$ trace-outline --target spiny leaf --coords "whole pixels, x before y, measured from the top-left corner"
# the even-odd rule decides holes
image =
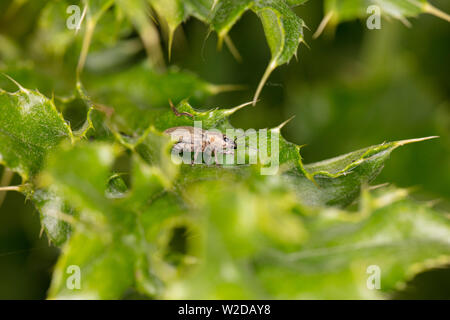
[[[151,166],[137,156],[133,157],[132,187],[126,191],[122,182],[117,183],[117,176],[110,176],[111,166],[117,154],[116,148],[109,144],[101,143],[80,143],[74,146],[64,145],[50,157],[47,168],[41,176],[41,184],[46,185],[50,183],[58,196],[68,200],[80,213],[72,223],[74,230],[69,240],[63,247],[63,253],[57,264],[49,294],[49,298],[87,298],[116,299],[121,297],[127,289],[133,287],[148,295],[153,295],[157,293],[158,282],[152,273],[153,264],[152,257],[165,248],[147,242],[147,238],[154,241],[163,230],[161,226],[168,219],[182,211],[176,204],[160,207],[149,208],[157,195],[167,187],[166,182],[174,177],[167,176],[156,165]],[[69,290],[66,285],[68,277],[67,268],[74,265],[80,268],[82,276],[82,284],[80,290]],[[172,197],[164,195],[158,199],[168,198],[170,204]],[[120,197],[110,196],[117,193],[120,188]],[[108,266],[110,269],[107,273],[102,269]],[[163,148],[168,156],[168,148]],[[67,159],[64,166],[63,159]],[[148,238],[150,233],[154,235]]]
[[[112,140],[113,136],[109,127],[108,128],[108,123],[107,116],[104,111],[91,107],[88,111],[87,115],[87,119],[85,123],[81,129],[76,133],[78,136],[83,138],[109,141]]]
[[[273,152],[278,152],[278,156],[274,158],[275,162],[271,164],[279,167],[278,174],[282,175],[286,183],[290,185],[302,202],[309,205],[328,205],[345,206],[349,204],[358,196],[361,186],[372,181],[381,171],[391,152],[400,146],[411,143],[436,137],[406,140],[386,143],[369,147],[334,158],[315,163],[304,165],[300,152],[301,147],[286,141],[280,133],[283,123],[281,126],[268,130],[265,138],[259,136],[258,132],[254,131],[247,134],[247,139],[254,139],[257,143],[258,151],[267,150],[267,157],[272,157],[273,139],[278,140],[278,150],[273,150]],[[207,111],[199,112],[195,110],[186,102],[181,102],[177,108],[179,112],[188,112],[192,117],[185,116],[177,117],[169,110],[159,113],[154,126],[161,131],[171,127],[180,126],[193,126],[195,121],[202,121],[203,129],[217,128],[223,131],[232,127],[228,120],[229,116],[241,108],[227,109],[214,109]],[[257,161],[260,165],[261,157]],[[205,171],[205,175],[209,174]]]
[[[219,39],[219,43],[223,41],[223,39],[232,27],[242,15],[246,11],[253,6],[254,2],[253,0],[241,0],[235,1],[223,0],[218,2],[214,9],[213,14],[211,21],[211,24],[214,30],[218,33]]]
[[[418,273],[430,268],[446,265],[450,259],[450,248],[449,243],[450,223],[449,219],[424,205],[417,204],[407,199],[398,199],[364,213],[358,221],[352,222],[341,220],[346,214],[329,213],[327,222],[323,211],[324,223],[302,250],[295,254],[279,256],[279,266],[261,266],[260,271],[266,285],[273,294],[277,291],[270,281],[286,279],[291,279],[283,288],[283,294],[276,297],[307,298],[320,298],[325,299],[335,296],[345,299],[379,298],[404,286],[405,282]],[[372,271],[368,272],[369,265],[380,269],[380,279],[381,291],[371,290],[366,284]],[[331,282],[335,283],[341,293],[321,290]],[[390,191],[382,190],[373,200],[387,196]],[[329,223],[334,220],[335,225]]]
[[[162,180],[162,184],[167,187],[171,187],[171,183],[178,174],[177,167],[173,165],[169,156],[173,145],[168,137],[156,131],[153,127],[149,127],[149,128],[133,147],[136,152],[140,155],[142,159],[152,166],[156,170],[161,170],[160,176]]]
[[[450,22],[450,16],[434,7],[425,0],[326,0],[324,5],[325,17],[315,34],[315,37],[318,37],[328,23],[333,25],[333,26],[340,22],[361,18],[368,16],[367,8],[372,5],[378,6],[381,11],[380,13],[399,20],[403,22],[404,24],[409,25],[407,18],[410,17],[415,17],[422,13],[427,13],[432,14],[445,20]]]
[[[83,21],[84,39],[78,38],[65,27],[66,1],[48,2],[38,25],[37,36],[31,48],[52,67],[57,67],[56,58],[67,72],[35,72],[33,65],[13,63],[19,48],[0,48],[7,59],[1,67],[49,94],[61,87],[68,93],[66,82],[77,80],[78,86],[74,99],[82,100],[78,108],[84,119],[76,118],[72,132],[65,120],[72,122],[66,98],[58,99],[59,114],[53,102],[37,92],[21,88],[15,94],[0,92],[0,162],[20,173],[27,184],[1,188],[24,192],[41,213],[41,223],[51,242],[63,246],[49,292],[49,298],[89,298],[118,299],[131,288],[153,298],[383,298],[417,273],[449,262],[449,224],[447,216],[405,198],[406,191],[402,189],[363,190],[359,210],[338,209],[353,202],[362,188],[379,173],[392,150],[413,140],[385,143],[305,166],[299,152],[302,147],[287,141],[280,135],[285,122],[264,134],[259,132],[247,133],[242,140],[245,144],[256,138],[259,151],[266,150],[269,157],[276,156],[273,164],[260,159],[253,165],[174,165],[169,158],[173,143],[162,133],[165,129],[201,121],[204,129],[234,129],[227,118],[246,104],[230,109],[196,110],[185,99],[190,97],[195,106],[224,87],[211,85],[193,75],[175,70],[159,73],[145,65],[135,65],[115,74],[106,73],[142,48],[140,42],[129,38],[132,22],[151,58],[156,51],[160,61],[159,38],[148,11],[150,5],[169,26],[169,44],[177,25],[193,15],[210,26],[225,42],[229,31],[246,10],[253,10],[262,22],[272,58],[256,93],[256,99],[272,70],[290,61],[303,37],[303,21],[294,14],[291,7],[302,4],[305,0],[166,0],[85,0],[86,16]],[[419,1],[378,0],[385,11],[395,17],[415,16]],[[380,266],[382,292],[367,290],[367,265]],[[81,271],[81,289],[70,290],[70,271],[79,266]],[[103,50],[111,45],[117,47],[132,43],[133,49],[119,57]],[[76,76],[71,77],[73,55],[78,56],[78,45],[81,50]],[[169,108],[169,99],[174,100],[181,115],[175,115]],[[349,8],[352,15],[362,16],[361,6]],[[421,9],[448,18],[426,4]],[[270,169],[270,164],[276,165],[269,176],[261,175],[261,169]],[[122,161],[127,162],[127,171],[115,170]],[[86,92],[79,81],[86,61],[86,71],[83,76]],[[373,3],[366,1],[345,1],[352,5]],[[272,138],[279,138],[277,147],[272,142]]]
[[[213,8],[214,4],[217,4],[218,0],[186,0],[182,2],[185,4],[185,8],[186,12],[185,17],[192,16],[193,16],[202,21],[205,22],[209,21],[211,17],[211,9]]]
[[[269,167],[273,167],[274,173],[282,175],[288,185],[292,188],[303,203],[316,206],[327,205],[345,206],[351,203],[358,196],[361,186],[372,181],[381,171],[391,152],[398,147],[408,143],[424,140],[429,138],[407,140],[385,143],[369,147],[331,159],[308,165],[304,165],[300,152],[301,147],[286,141],[280,133],[283,123],[279,126],[268,130],[266,137],[261,137],[259,132],[255,131],[246,134],[246,139],[257,141],[258,166],[268,167],[264,170],[270,170]],[[239,110],[242,106],[231,109],[214,109],[206,111],[196,111],[187,101],[182,101],[177,107],[178,112],[188,113],[193,116],[176,116],[169,108],[153,113],[152,123],[157,130],[162,131],[172,127],[181,126],[193,126],[195,121],[201,121],[203,129],[218,129],[224,131],[233,128],[227,119],[230,115]],[[188,169],[184,174],[194,178],[198,175],[204,176],[221,174],[219,168],[210,170],[206,169],[193,171]],[[268,164],[261,163],[261,154],[262,150],[267,150],[266,155],[272,162]],[[245,171],[245,166],[237,165],[236,170]],[[276,141],[278,141],[277,149],[273,149]],[[272,152],[279,152],[272,158]]]
[[[69,236],[71,231],[71,224],[75,221],[73,217],[75,213],[72,207],[64,200],[60,197],[56,195],[54,191],[42,189],[37,190],[32,192],[31,198],[40,214],[41,227],[45,230],[47,236],[51,243],[57,246],[60,246],[65,243]]]
[[[205,214],[206,222],[200,230],[204,230],[202,255],[205,262],[193,270],[190,276],[175,282],[168,288],[166,297],[181,299],[221,298],[312,299],[324,299],[337,298],[342,299],[385,298],[418,272],[447,264],[450,260],[450,220],[432,209],[402,197],[387,202],[378,200],[391,193],[393,189],[383,190],[366,195],[374,202],[380,202],[379,206],[362,208],[358,213],[323,208],[316,211],[294,205],[291,209],[305,217],[301,219],[297,217],[304,227],[306,235],[296,249],[287,252],[253,241],[261,236],[254,228],[261,222],[253,217],[262,211],[252,211],[252,203],[248,193],[236,193],[213,182],[201,182],[205,186],[220,188],[220,192],[208,193],[199,193],[197,188],[189,195],[201,200],[197,209]],[[381,290],[370,290],[367,284],[372,271],[368,272],[368,266],[380,267]],[[226,223],[223,219],[220,203],[230,204]],[[240,200],[245,208],[235,209]],[[237,218],[233,215],[235,210],[240,213]],[[286,234],[291,233],[293,229],[285,229]],[[270,199],[271,204],[279,203],[274,199]],[[279,199],[281,205],[287,201]]]
[[[177,103],[183,99],[188,98],[195,102],[203,101],[207,97],[224,91],[236,89],[232,86],[210,84],[191,73],[174,68],[169,69],[163,73],[157,73],[146,64],[140,64],[121,72],[109,75],[89,75],[85,81],[86,89],[94,103],[100,103],[114,110],[112,116],[119,129],[128,133],[142,134],[146,128],[156,120],[162,112],[169,110],[169,99]]]
[[[268,66],[259,84],[254,97],[253,102],[255,104],[264,85],[272,71],[277,67],[290,61],[292,57],[296,54],[298,46],[303,41],[303,32],[304,22],[295,14],[284,0],[279,1],[267,0],[260,1],[250,0],[242,0],[236,1],[226,0],[218,1],[214,9],[213,16],[210,23],[219,36],[219,44],[231,28],[245,11],[250,9],[256,13],[260,19],[263,25],[266,37],[272,56]]]
[[[73,83],[68,79],[56,79],[55,75],[51,73],[49,69],[42,70],[35,62],[28,60],[29,61],[11,62],[4,66],[0,66],[0,72],[6,74],[24,87],[35,90],[38,88],[40,93],[50,96],[54,93],[57,95],[64,95],[73,90]],[[6,77],[0,75],[0,87],[6,91],[15,91],[18,87]]]
[[[171,53],[173,38],[174,33],[176,29],[182,22],[185,18],[185,10],[184,5],[182,0],[148,0],[154,9],[162,19],[167,23],[168,29],[168,43],[169,61],[171,57]]]
[[[270,248],[276,248],[288,253],[303,243],[308,238],[308,232],[297,213],[299,209],[294,195],[288,192],[279,179],[275,176],[251,181],[260,174],[255,172],[250,179],[243,178],[237,179],[233,178],[235,172],[224,173],[215,179],[201,179],[183,187],[183,196],[186,202],[193,204],[191,208],[197,217],[198,230],[192,237],[187,239],[188,243],[195,239],[200,240],[198,253],[201,263],[193,266],[188,274],[168,283],[168,288],[164,294],[165,298],[176,299],[190,297],[213,299],[232,297],[242,299],[260,297],[259,285],[252,270],[252,260]]]
[[[0,89],[0,162],[21,175],[23,180],[27,180],[36,174],[40,169],[46,155],[58,145],[64,139],[71,140],[73,137],[70,128],[56,109],[53,101],[48,99],[38,92],[19,87],[18,91],[14,93],[7,92]]]
[[[216,1],[208,0],[191,0],[181,2],[177,0],[164,1],[164,5],[162,8],[159,0],[150,0],[156,10],[166,21],[170,21],[169,28],[169,44],[173,35],[173,31],[181,22],[185,18],[191,15],[195,16],[206,23],[211,25],[211,29],[217,32],[219,37],[219,48],[224,39],[230,41],[227,37],[228,32],[246,10],[253,10],[258,16],[262,22],[267,41],[269,45],[272,57],[270,62],[261,80],[254,97],[253,103],[256,104],[260,93],[271,72],[277,67],[290,61],[296,53],[299,44],[303,41],[303,32],[304,22],[291,10],[290,5],[294,6],[302,3],[305,1],[265,0],[220,0]],[[234,47],[230,48],[234,53]]]
[[[28,58],[34,58],[39,55],[39,65],[43,67],[33,72],[38,74],[53,74],[50,78],[54,82],[53,86],[55,90],[63,84],[69,83],[72,90],[74,81],[72,76],[73,68],[77,68],[78,76],[86,63],[89,69],[102,69],[118,63],[130,55],[130,50],[119,50],[125,41],[120,40],[132,32],[132,24],[128,19],[124,18],[122,12],[116,8],[108,10],[113,4],[113,0],[107,1],[84,0],[76,4],[67,0],[47,1],[38,22],[34,36],[30,39],[33,55]],[[127,44],[129,49],[133,47],[131,39]],[[40,86],[41,91],[46,89]],[[94,53],[88,56],[88,52]]]
[[[41,178],[41,185],[51,185],[57,189],[57,194],[65,199],[70,199],[71,204],[77,209],[83,210],[80,214],[80,219],[83,219],[86,212],[90,220],[98,220],[98,223],[102,223],[119,218],[117,212],[105,196],[107,189],[107,181],[111,174],[110,167],[114,160],[114,149],[106,144],[94,143],[87,146],[82,144],[78,144],[74,147],[68,144],[63,144],[60,149],[55,152],[49,157],[46,171]],[[84,167],[79,165],[84,164],[92,163]],[[61,162],[62,157],[67,160]],[[66,170],[69,166],[72,170]]]
[[[436,137],[427,137],[429,138],[415,139],[385,143],[369,147],[330,159],[306,165],[304,167],[310,179],[305,179],[304,173],[297,170],[287,170],[285,173],[286,179],[292,183],[298,195],[304,203],[312,205],[330,205],[345,206],[349,204],[358,196],[361,186],[371,182],[379,173],[382,169],[385,161],[389,158],[391,152],[400,146],[405,144],[428,139]]]
[[[109,234],[96,233],[76,232],[66,244],[63,248],[63,252],[56,264],[48,297],[51,299],[115,299],[122,297],[126,289],[132,287],[134,280],[133,273],[134,271],[133,266],[130,262],[134,260],[133,251],[129,248],[133,239],[128,238],[128,243],[123,241],[124,239],[110,239]],[[79,269],[71,269],[75,267],[80,269],[80,287],[71,289],[67,284],[68,283],[75,285],[68,277]]]
[[[153,22],[149,19],[147,2],[144,0],[115,0],[116,4],[120,7],[128,18],[133,24],[138,31],[147,52],[148,57],[154,66],[159,66],[163,65],[163,58],[161,49],[159,43],[159,35]]]
[[[214,4],[218,0],[169,0],[165,1],[157,0],[148,0],[158,14],[162,17],[168,22],[172,24],[173,28],[175,28],[183,21],[187,19],[191,16],[195,17],[200,20],[206,23],[210,20],[211,10]]]
[[[192,116],[177,116],[168,107],[154,116],[152,125],[139,137],[124,137],[115,132],[115,137],[126,148],[135,153],[132,157],[131,187],[125,187],[122,180],[111,186],[111,165],[116,155],[113,147],[107,144],[79,143],[74,147],[66,145],[52,155],[43,176],[43,182],[52,182],[58,196],[68,200],[79,213],[74,224],[74,233],[66,244],[52,284],[50,298],[85,297],[119,298],[129,286],[151,296],[181,298],[174,288],[183,288],[183,298],[226,297],[261,298],[259,287],[264,287],[268,297],[302,297],[318,295],[320,286],[305,285],[272,287],[270,282],[291,273],[293,262],[285,260],[322,247],[325,252],[334,245],[334,241],[327,242],[327,231],[336,229],[346,231],[346,235],[335,239],[353,238],[352,244],[360,241],[355,230],[359,225],[376,224],[375,213],[392,204],[380,201],[368,201],[366,197],[366,203],[382,203],[381,207],[366,205],[350,219],[351,214],[337,209],[312,209],[304,206],[305,200],[317,206],[331,203],[342,206],[354,200],[362,185],[377,175],[389,153],[397,147],[417,140],[393,142],[367,148],[330,160],[303,166],[299,152],[300,147],[284,140],[279,134],[284,123],[269,131],[269,137],[279,135],[280,169],[277,175],[261,176],[259,172],[260,165],[235,167],[181,166],[180,171],[172,164],[169,155],[172,145],[160,132],[172,126],[193,125],[194,121],[202,120],[205,129],[218,128],[223,129],[232,128],[227,118],[242,107],[197,111],[183,100],[177,107],[178,112],[188,113]],[[352,297],[362,294],[354,273],[362,270],[347,267],[356,264],[365,266],[364,255],[340,254],[335,258],[339,271],[328,276],[325,264],[313,258],[298,277],[305,281],[310,268],[339,284],[342,279],[348,281],[346,294]],[[409,251],[399,266],[405,270],[418,263],[447,252],[447,246],[424,241]],[[373,251],[373,256],[383,258],[379,263],[388,273],[389,291],[399,282],[407,280],[409,272],[394,272],[400,267],[390,262],[389,249],[396,248],[393,244]],[[79,265],[87,281],[85,289],[69,292],[65,285],[68,275],[64,272],[70,264]],[[111,277],[118,272],[121,280],[116,284],[102,278],[98,269],[115,260],[121,262],[104,277]],[[176,228],[190,233],[181,237],[184,250],[171,249],[171,238]],[[79,241],[88,248],[85,252],[91,259],[78,252]],[[179,279],[183,269],[191,270],[191,275]],[[266,141],[269,155],[276,150]],[[111,190],[119,190],[119,196],[111,197]],[[395,225],[392,235],[403,232]],[[94,281],[103,281],[101,286],[95,289]],[[169,286],[165,291],[160,281]],[[433,245],[436,250],[429,250],[429,245]],[[438,220],[437,227],[444,228]],[[405,233],[408,240],[412,233]],[[203,262],[197,266],[198,258]],[[311,277],[317,280],[318,274]]]

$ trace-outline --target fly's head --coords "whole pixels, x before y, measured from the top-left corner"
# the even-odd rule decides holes
[[[236,139],[233,140],[228,137],[225,135],[223,135],[223,146],[224,152],[229,153],[234,153],[234,150],[238,148],[237,147]]]
[[[207,145],[216,152],[227,154],[233,154],[235,149],[237,148],[236,142],[225,135],[218,131],[213,130],[209,130],[205,132],[205,140]]]

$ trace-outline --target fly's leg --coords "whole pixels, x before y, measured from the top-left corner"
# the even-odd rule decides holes
[[[234,155],[234,150],[221,150],[220,152],[222,155],[222,161],[224,161],[225,161],[226,164],[226,159],[225,160],[223,159],[223,155],[232,154]],[[217,158],[216,159],[216,163],[218,163]],[[222,162],[221,164],[223,164]],[[217,153],[216,154],[217,156]]]
[[[202,147],[200,146],[195,150],[194,157],[194,162],[193,160],[192,164],[197,163],[197,160],[198,156],[202,151]]]
[[[218,152],[215,151],[214,154],[215,163],[216,165],[220,165],[218,157]]]
[[[206,146],[204,149],[203,154],[203,160],[206,165],[211,165],[214,161],[213,157],[212,159],[212,154],[213,150],[210,146]]]
[[[212,151],[214,151],[214,157],[216,166],[220,166],[224,164],[224,159],[223,155],[227,152],[221,148],[216,148]],[[220,155],[220,159],[219,157]]]
[[[183,142],[179,142],[175,144],[172,149],[172,152],[177,154],[178,156],[183,150],[184,144]]]
[[[191,150],[191,144],[186,142],[181,142],[183,141],[176,143],[172,149],[172,153],[178,155],[176,156],[180,156],[181,151],[183,154],[183,163],[192,163],[192,162],[189,155],[189,160],[185,159],[185,155],[190,154]]]

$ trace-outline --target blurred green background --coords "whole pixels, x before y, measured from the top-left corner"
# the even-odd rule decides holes
[[[408,28],[397,21],[382,20],[382,30],[367,30],[364,20],[340,24],[334,33],[326,33],[318,39],[312,39],[313,32],[323,17],[322,1],[310,1],[295,10],[313,31],[306,31],[305,37],[310,49],[300,45],[297,60],[275,70],[264,89],[257,107],[244,109],[232,117],[233,125],[243,128],[262,128],[276,125],[293,115],[297,117],[283,129],[284,136],[295,143],[308,145],[301,150],[306,163],[331,157],[367,146],[387,141],[437,135],[439,139],[411,145],[396,151],[375,183],[390,182],[401,187],[415,187],[413,196],[421,200],[441,199],[435,206],[450,212],[450,83],[449,78],[450,24],[430,15],[422,15],[416,19],[410,19],[412,27]],[[208,99],[205,105],[194,105],[199,108],[229,107],[250,101],[269,60],[270,56],[260,22],[254,14],[247,12],[229,33],[244,60],[238,63],[226,48],[217,51],[217,37],[212,34],[205,40],[208,30],[199,20],[191,19],[176,32],[171,64],[192,71],[211,83],[245,84],[246,90],[219,94]],[[44,235],[40,237],[39,215],[31,204],[20,193],[9,192],[0,208],[0,299],[45,299],[53,265],[59,250],[49,246]],[[15,42],[20,50],[34,50],[27,44],[35,35],[37,20],[46,1],[27,1],[14,12],[9,12],[12,1],[0,0],[0,36]],[[450,298],[450,269],[440,269],[427,272],[416,277],[404,291],[395,294],[393,298]],[[446,12],[450,12],[450,1],[440,0],[431,3]],[[146,59],[142,49],[133,59]],[[8,63],[5,57],[0,57],[0,65]],[[10,184],[21,183],[17,175]],[[0,42],[5,53],[6,42],[3,38]],[[166,53],[166,42],[161,43]]]

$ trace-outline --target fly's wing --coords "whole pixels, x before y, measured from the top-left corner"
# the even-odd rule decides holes
[[[199,128],[195,129],[194,127],[188,126],[178,126],[180,127],[176,127],[170,128],[165,130],[164,133],[170,135],[172,139],[178,142],[193,144],[194,144],[194,141],[201,141],[202,139],[203,134],[203,130]]]
[[[174,132],[179,131],[185,131],[191,133],[193,133],[193,129],[195,128],[188,126],[179,126],[175,127],[169,128],[164,131],[164,133],[170,135]]]

